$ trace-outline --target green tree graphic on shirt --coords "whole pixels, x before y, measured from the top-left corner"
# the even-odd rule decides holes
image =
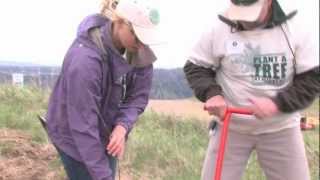
[[[287,59],[284,53],[273,53],[265,54],[261,53],[261,48],[259,45],[255,47],[250,43],[244,44],[244,49],[241,54],[232,55],[230,58],[232,63],[238,68],[241,73],[250,75],[252,80],[252,84],[257,85],[267,85],[280,86],[284,84],[287,76]]]

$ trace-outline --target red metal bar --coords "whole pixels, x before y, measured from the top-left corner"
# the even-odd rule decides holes
[[[219,150],[217,156],[216,166],[214,180],[220,180],[222,171],[224,157],[225,147],[227,140],[228,130],[230,119],[232,113],[243,114],[251,115],[252,113],[253,112],[247,109],[227,107],[226,111],[223,118],[223,127],[220,139],[220,143]]]
[[[228,130],[229,123],[230,121],[231,113],[227,110],[224,116],[223,125],[223,127],[220,139],[220,144],[218,153],[217,158],[216,165],[215,176],[214,180],[220,180],[221,175],[222,171],[224,156],[226,142]]]
[[[229,113],[244,114],[251,115],[254,113],[249,109],[243,108],[239,108],[229,107],[227,109]]]

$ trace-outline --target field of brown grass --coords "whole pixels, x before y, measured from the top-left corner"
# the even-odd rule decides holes
[[[151,110],[158,113],[169,115],[174,115],[174,116],[191,118],[193,117],[200,120],[209,121],[211,118],[206,111],[203,110],[203,103],[194,99],[183,99],[181,100],[150,100],[148,106],[147,105],[147,110]],[[319,105],[317,99],[313,104],[312,106],[305,110],[302,114],[306,116],[309,123],[315,124],[319,124]]]
[[[172,115],[180,117],[185,117],[192,118],[192,117],[206,121],[209,121],[211,118],[206,111],[203,110],[203,103],[200,102],[193,99],[183,99],[181,100],[150,100],[148,106],[147,105],[147,110],[151,110],[155,112],[168,115]]]

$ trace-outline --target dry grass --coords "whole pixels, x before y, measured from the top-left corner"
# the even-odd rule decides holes
[[[193,99],[184,99],[180,100],[150,100],[148,106],[147,105],[147,110],[151,110],[157,113],[168,115],[171,115],[181,117],[185,117],[198,119],[206,121],[209,121],[212,117],[209,116],[207,112],[203,110],[203,103]],[[313,104],[312,106],[305,110],[302,114],[306,116],[309,123],[315,124],[319,124],[319,100],[316,100]]]
[[[200,119],[205,121],[209,121],[211,118],[206,111],[203,110],[203,103],[190,99],[183,99],[181,100],[150,100],[148,106],[147,105],[147,110],[151,110],[157,113],[168,115],[171,115],[180,117],[184,117]]]

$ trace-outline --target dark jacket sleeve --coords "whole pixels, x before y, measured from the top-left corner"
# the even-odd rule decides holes
[[[184,71],[187,80],[196,97],[201,101],[204,102],[210,98],[217,95],[222,95],[222,89],[218,83],[216,81],[216,72],[211,69],[203,67],[196,65],[189,61],[187,61],[184,67]]]
[[[109,167],[109,162],[105,153],[104,147],[101,142],[99,135],[98,124],[98,115],[100,112],[101,96],[102,98],[101,89],[101,81],[102,77],[101,68],[99,64],[99,60],[88,57],[75,57],[65,75],[66,77],[65,81],[67,90],[67,106],[68,122],[72,136],[83,162],[94,180],[112,180],[112,173]]]
[[[148,103],[149,97],[149,95],[151,88],[153,72],[153,66],[151,65],[146,67],[140,68],[136,68],[134,71],[131,81],[128,85],[126,96],[123,102],[121,103],[119,108],[120,108],[119,112],[116,117],[116,123],[121,125],[125,127],[127,130],[128,134],[137,120],[139,115],[143,112]]]
[[[278,93],[276,97],[272,99],[277,105],[280,111],[285,112],[292,112],[296,111],[301,110],[309,106],[319,94],[320,90],[320,82],[319,65],[318,67],[308,71],[301,74],[296,75],[293,81],[292,85],[283,91]]]

